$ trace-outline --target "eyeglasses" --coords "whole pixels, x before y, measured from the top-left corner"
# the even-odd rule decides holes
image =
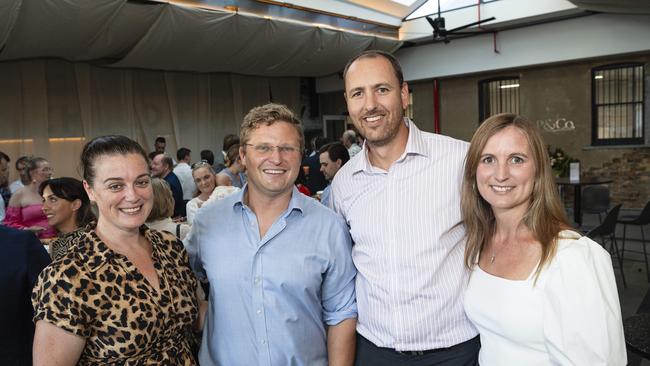
[[[193,164],[192,164],[191,168],[194,169],[195,169],[206,166],[211,166],[207,160],[202,160]]]
[[[258,145],[250,144],[243,144],[246,146],[251,146],[255,151],[257,153],[261,155],[270,155],[273,151],[277,149],[280,154],[292,154],[300,151],[300,148],[295,146],[287,145],[280,146],[274,145],[262,144]]]

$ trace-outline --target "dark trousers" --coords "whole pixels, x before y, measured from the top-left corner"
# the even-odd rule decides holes
[[[438,349],[431,351],[426,351],[421,355],[401,354],[392,349],[377,346],[357,333],[356,350],[356,366],[423,366],[477,366],[480,343],[479,336],[462,343],[446,348]]]

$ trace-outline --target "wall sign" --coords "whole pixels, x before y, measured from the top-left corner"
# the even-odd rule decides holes
[[[536,122],[538,127],[546,131],[554,133],[570,131],[575,130],[575,125],[573,121],[565,118],[559,118],[554,120],[549,118],[544,120],[537,120]]]

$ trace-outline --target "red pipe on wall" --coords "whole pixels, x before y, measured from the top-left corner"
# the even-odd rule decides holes
[[[440,133],[440,113],[439,108],[440,110],[439,99],[439,92],[438,79],[434,79],[433,82],[433,89],[434,117],[434,132],[436,133]]]

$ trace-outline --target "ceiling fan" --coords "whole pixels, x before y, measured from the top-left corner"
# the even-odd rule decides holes
[[[438,41],[442,41],[446,44],[450,42],[449,36],[458,35],[473,35],[481,33],[485,33],[487,31],[483,31],[459,32],[462,30],[477,25],[495,20],[497,18],[493,17],[480,20],[476,22],[471,23],[449,30],[445,29],[445,18],[441,17],[441,13],[440,0],[438,0],[438,13],[436,19],[429,16],[425,16],[427,20],[433,29],[433,36],[434,40]]]

